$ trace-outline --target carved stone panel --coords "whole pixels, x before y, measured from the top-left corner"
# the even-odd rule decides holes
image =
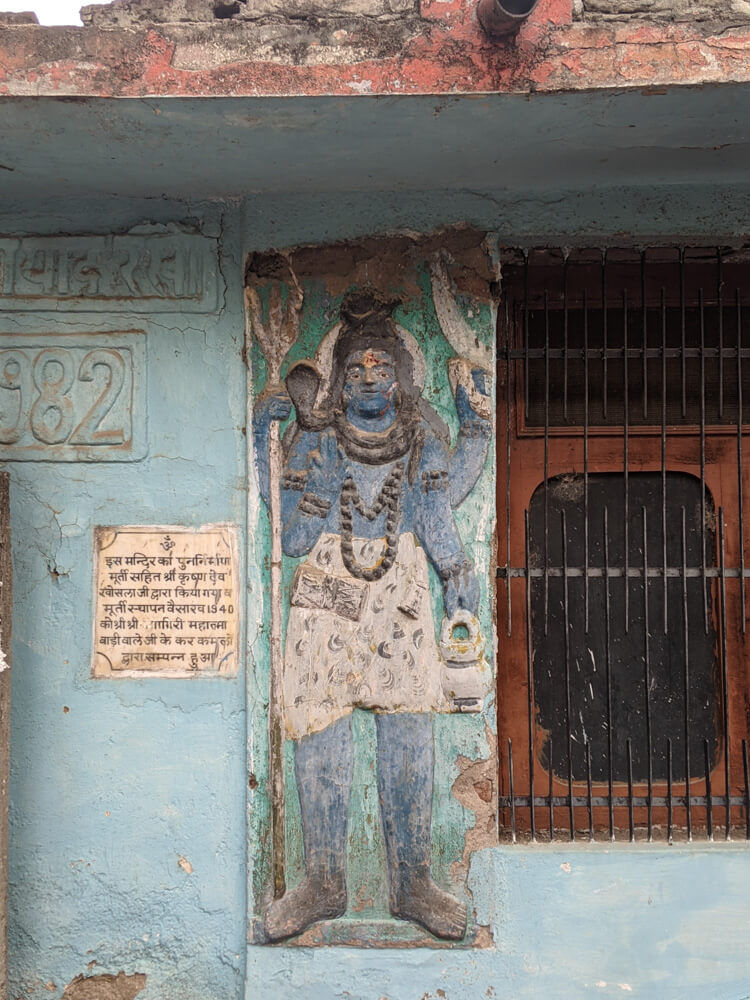
[[[219,285],[216,241],[192,234],[171,233],[96,237],[90,236],[0,238],[0,310],[131,312],[212,312],[217,308]]]
[[[145,335],[140,330],[112,333],[78,334],[0,334],[0,461],[132,461],[142,458],[146,451],[146,357]]]
[[[491,728],[492,670],[487,578],[492,518],[493,352],[492,269],[478,237],[460,233],[456,258],[439,246],[406,248],[399,242],[327,249],[316,262],[310,249],[280,260],[251,260],[247,296],[255,348],[253,369],[263,374],[254,403],[253,435],[259,490],[268,512],[270,559],[257,558],[269,571],[269,725],[256,728],[269,733],[270,885],[262,889],[259,940],[387,946],[397,943],[474,942],[477,938],[458,869],[461,863],[446,817],[460,738],[482,747]],[[362,757],[373,762],[363,774]]]

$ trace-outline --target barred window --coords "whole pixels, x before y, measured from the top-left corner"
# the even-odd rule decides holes
[[[615,840],[750,836],[747,730],[748,710],[744,497],[748,484],[743,461],[750,382],[750,346],[744,317],[750,297],[750,255],[726,248],[652,248],[645,250],[507,252],[503,267],[503,304],[499,324],[498,393],[499,505],[498,530],[498,704],[501,828],[509,838]]]

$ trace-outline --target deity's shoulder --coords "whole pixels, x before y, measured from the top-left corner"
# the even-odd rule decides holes
[[[321,433],[317,431],[304,430],[298,426],[296,422],[292,422],[286,429],[282,438],[285,461],[290,461],[306,459],[310,452],[318,449]]]

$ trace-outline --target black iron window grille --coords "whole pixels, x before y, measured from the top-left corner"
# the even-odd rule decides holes
[[[519,251],[505,253],[498,361],[498,726],[500,735],[499,826],[509,839],[663,840],[741,836],[750,840],[750,778],[748,764],[750,665],[746,654],[747,582],[744,537],[744,496],[750,485],[742,456],[750,421],[742,402],[750,397],[750,323],[742,323],[750,305],[750,253],[724,248],[652,248],[635,250]]]

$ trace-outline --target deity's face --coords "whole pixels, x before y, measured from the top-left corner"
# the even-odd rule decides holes
[[[392,406],[398,385],[393,357],[385,350],[369,348],[353,352],[347,357],[343,393],[343,400],[348,412],[367,418],[375,418],[385,415]]]

